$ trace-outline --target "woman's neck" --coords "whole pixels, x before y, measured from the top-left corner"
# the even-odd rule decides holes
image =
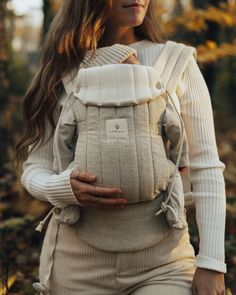
[[[135,33],[134,28],[126,27],[118,27],[116,28],[108,29],[104,32],[102,46],[111,46],[111,45],[119,43],[120,44],[127,45],[138,41],[141,39],[138,39]]]

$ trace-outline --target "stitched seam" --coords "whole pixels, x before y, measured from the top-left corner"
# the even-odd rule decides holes
[[[156,180],[155,174],[154,163],[153,154],[153,150],[151,137],[150,126],[151,122],[150,121],[150,104],[148,101],[147,103],[146,106],[147,104],[148,116],[148,122],[149,134],[150,146],[151,156],[152,162],[153,178],[153,186],[155,186],[155,178]],[[149,75],[147,74],[149,74],[147,70],[147,68],[144,68],[146,72],[146,77],[147,75],[150,83]]]
[[[102,104],[101,103],[102,99],[102,95],[103,83],[103,76],[99,76],[98,78],[99,80],[99,108]],[[100,121],[100,111],[99,113],[99,123]]]
[[[120,141],[121,140],[117,139],[118,146],[118,150],[119,162],[119,185],[120,189],[122,184],[121,183],[121,171],[120,156]],[[115,108],[116,114],[116,119],[117,117],[117,108]]]
[[[136,99],[136,93],[135,84],[136,86],[135,81],[136,83],[135,79],[134,70],[132,66],[131,70],[132,76],[132,78],[133,82],[132,80],[133,84],[133,91],[134,97],[133,97],[135,101]]]
[[[117,139],[118,146],[118,150],[119,162],[118,160],[119,164],[119,186],[121,189],[121,171],[120,166],[121,168],[120,159],[120,141],[121,140]],[[116,86],[118,83],[118,94],[119,92],[119,83],[118,74],[118,70],[116,70]],[[117,107],[115,107],[115,116],[117,119],[117,114],[118,112]]]
[[[155,183],[156,175],[154,167],[153,149],[151,137],[150,128],[150,105],[151,104],[147,103],[148,113],[149,130],[149,132],[150,145],[151,153],[152,162],[153,178],[153,186],[155,189]],[[154,194],[154,191],[153,192]]]
[[[100,141],[99,139],[100,145],[100,156],[101,166],[100,164],[101,168],[101,185],[103,185],[103,173],[102,169],[103,171],[102,166],[102,154],[101,139],[101,107],[99,107],[99,125],[98,123],[99,127],[99,135]]]
[[[87,166],[88,160],[87,150],[88,142],[88,106],[86,106],[86,130],[87,128],[86,137],[86,171],[87,173],[87,168],[88,164]]]
[[[134,105],[132,105],[133,120],[134,128],[133,127],[134,131],[135,145],[136,155],[138,171],[138,200],[139,202],[141,197],[140,194],[140,171],[138,159],[137,146],[136,134],[135,125],[135,116]],[[135,99],[136,97],[135,80],[133,68],[132,69],[132,73],[133,81],[134,97]]]
[[[99,121],[98,125],[99,127],[99,138],[100,154],[100,160],[101,166],[100,164],[101,170],[101,185],[103,185],[103,175],[102,171],[103,173],[102,162],[102,154],[101,139],[102,141],[101,134],[101,107],[98,107]],[[101,96],[101,86],[100,88],[100,98]]]
[[[137,161],[138,173],[138,201],[140,201],[140,171],[138,159],[137,148],[136,132],[135,130],[136,130],[134,126],[133,130],[134,128],[134,135],[135,143],[136,157]],[[135,127],[135,116],[134,112],[135,114],[134,107],[136,106],[132,105],[131,108],[132,106],[133,119],[133,123]]]
[[[119,89],[120,85],[119,80],[120,82],[119,77],[119,73],[117,68],[116,70],[116,78],[118,87],[116,87],[118,96],[118,100],[117,104],[120,105],[121,104],[120,97],[120,92],[119,90],[120,88]]]
[[[86,131],[87,129],[86,134],[86,171],[87,173],[88,161],[88,157],[87,153],[88,147],[88,123],[89,125],[88,119],[88,115],[89,109],[87,108],[89,108],[86,104]],[[87,79],[88,81],[87,77],[87,73],[86,73],[85,77],[86,83],[87,86]],[[87,95],[86,96],[87,92],[86,94],[87,90],[88,89],[85,89],[85,98]]]

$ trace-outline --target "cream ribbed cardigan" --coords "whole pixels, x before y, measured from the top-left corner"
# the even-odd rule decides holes
[[[225,273],[226,269],[224,247],[225,219],[226,208],[225,185],[223,174],[225,166],[219,159],[215,136],[212,107],[209,93],[204,79],[194,58],[192,57],[182,78],[178,85],[177,92],[180,100],[181,112],[185,125],[190,151],[189,155],[190,161],[191,182],[193,183],[197,222],[200,238],[199,252],[196,258],[196,266],[216,270]],[[47,144],[33,152],[23,164],[23,173],[21,179],[22,184],[32,196],[40,200],[49,202],[55,206],[63,208],[71,204],[78,204],[71,187],[70,182],[70,175],[71,169],[66,170],[59,175],[55,175],[52,170],[53,158],[53,138]],[[144,40],[128,45],[136,49],[139,61],[144,65],[152,66],[164,45]],[[97,53],[102,52],[103,48],[100,48]]]

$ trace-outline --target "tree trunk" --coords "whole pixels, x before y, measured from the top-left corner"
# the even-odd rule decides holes
[[[1,88],[0,95],[0,105],[2,109],[2,107],[8,99],[9,82],[8,69],[8,58],[9,60],[8,51],[7,35],[6,26],[6,8],[7,0],[0,0],[0,90]]]
[[[43,0],[43,10],[44,18],[43,25],[42,36],[42,40],[43,40],[48,31],[52,20],[54,16],[53,4],[53,0]]]
[[[6,26],[7,10],[7,0],[0,0],[0,91],[0,111],[2,112],[4,107],[9,100],[9,84],[10,86],[9,77],[9,58],[8,51],[7,30]],[[4,123],[4,118],[2,115],[0,118],[0,170],[2,174],[5,162],[6,164],[7,158],[7,149],[8,135],[7,129]]]
[[[193,0],[193,3],[194,7],[199,8],[206,8],[208,4],[208,1],[202,0]]]
[[[175,8],[173,14],[177,16],[181,15],[183,11],[183,7],[181,2],[182,1],[179,0],[175,1]]]
[[[0,0],[0,109],[1,113],[9,98],[9,80],[8,63],[9,59],[8,52],[7,31],[6,24],[7,4],[7,0]],[[0,121],[0,177],[2,177],[5,173],[4,169],[4,165],[8,160],[7,150],[8,134],[7,128],[4,124],[4,118],[1,114]],[[6,287],[6,291],[8,294],[8,286],[7,282],[8,280],[8,262],[4,253],[0,250],[0,282],[2,283],[2,287]],[[0,240],[4,239],[0,230]]]

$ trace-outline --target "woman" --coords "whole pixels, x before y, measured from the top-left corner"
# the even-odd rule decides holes
[[[41,254],[39,274],[41,284],[37,287],[44,294],[83,294],[173,294],[224,294],[224,274],[226,270],[224,259],[225,194],[223,174],[224,165],[219,159],[215,139],[212,111],[208,89],[193,57],[190,61],[178,86],[178,94],[189,146],[191,180],[193,184],[196,215],[200,237],[200,250],[195,260],[193,249],[189,241],[188,227],[166,234],[159,242],[140,249],[139,245],[148,240],[150,231],[147,219],[152,208],[140,203],[130,208],[139,212],[135,219],[130,220],[129,215],[121,212],[128,212],[125,197],[119,189],[92,185],[97,176],[83,170],[79,174],[70,167],[58,175],[52,170],[53,156],[53,132],[58,119],[59,101],[63,103],[65,96],[62,80],[72,69],[78,69],[88,53],[97,48],[97,57],[105,54],[108,47],[116,43],[125,45],[136,50],[138,61],[144,65],[153,65],[163,46],[159,41],[159,33],[154,14],[154,0],[100,0],[66,0],[55,18],[48,34],[43,50],[39,69],[25,97],[24,105],[26,125],[25,135],[17,146],[18,155],[22,156],[29,147],[30,152],[23,166],[22,184],[34,197],[63,209],[77,204],[81,215],[79,221],[72,226],[61,223],[58,227],[56,211],[50,220],[45,236]],[[93,232],[85,231],[89,213],[100,216],[103,223],[93,225]],[[130,229],[137,223],[142,229],[142,236],[138,235],[135,227],[135,235],[125,235],[126,226]],[[101,248],[95,243],[102,227],[106,230],[102,231],[107,250]],[[123,228],[113,228],[112,218],[119,218],[126,219]],[[116,63],[120,52],[110,53],[105,57],[112,63]],[[131,244],[129,251],[117,251],[120,245]],[[81,228],[83,222],[85,230],[83,236]],[[106,231],[112,228],[114,233]]]

